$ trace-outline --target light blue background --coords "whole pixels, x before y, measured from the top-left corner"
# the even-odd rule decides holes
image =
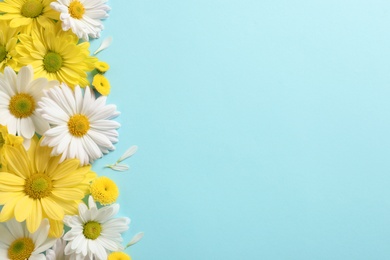
[[[111,69],[107,74],[113,87],[108,103],[116,103],[122,113],[118,120],[122,125],[117,149],[95,164],[95,170],[116,180],[121,188],[121,215],[131,216],[133,226],[125,235],[126,242],[138,231],[145,231],[144,239],[129,250],[134,260],[172,259],[177,260],[298,259],[365,260],[390,259],[390,2],[383,0],[232,0],[142,0],[118,1],[110,0],[111,11],[102,37],[113,36],[113,45],[97,56],[110,63]],[[120,173],[101,169],[104,164],[114,162],[132,143],[140,146],[139,152],[127,162],[131,165],[131,172]]]

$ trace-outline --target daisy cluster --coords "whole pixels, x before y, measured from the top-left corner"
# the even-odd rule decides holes
[[[123,250],[141,240],[143,233],[138,233],[124,248],[122,235],[129,227],[130,219],[126,217],[116,217],[120,205],[116,203],[119,193],[118,188],[114,181],[104,176],[98,176],[92,169],[92,162],[115,149],[114,145],[118,140],[118,129],[121,125],[114,120],[119,114],[115,105],[106,103],[111,86],[104,74],[110,67],[90,52],[90,39],[99,37],[103,28],[102,19],[107,18],[110,9],[105,0],[0,0],[0,259],[21,260],[73,260],[107,260],[132,259]],[[133,145],[116,163],[106,166],[115,170],[126,171],[129,167],[121,162],[135,153],[137,148]],[[95,54],[110,43],[108,38]]]

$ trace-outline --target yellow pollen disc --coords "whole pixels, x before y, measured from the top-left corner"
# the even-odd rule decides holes
[[[26,180],[25,185],[25,193],[31,198],[36,199],[40,199],[46,197],[50,195],[53,188],[52,186],[52,182],[51,180],[47,175],[38,173],[33,175],[28,179]]]
[[[16,239],[16,240],[12,242],[8,249],[8,258],[12,260],[24,260],[29,258],[34,250],[35,245],[32,239],[23,237],[23,238]]]
[[[84,6],[78,1],[76,0],[71,2],[68,8],[69,13],[71,17],[76,19],[80,19],[82,18],[84,13],[85,13],[85,9]]]
[[[0,45],[0,62],[1,62],[6,58],[7,52],[5,46]]]
[[[41,1],[37,0],[29,0],[22,6],[21,10],[21,14],[25,17],[31,18],[35,18],[42,14],[43,8]]]
[[[82,137],[83,136],[87,133],[90,128],[89,120],[88,119],[85,115],[80,114],[76,114],[72,116],[71,116],[67,124],[69,132],[74,136],[78,137]]]
[[[34,111],[36,106],[34,98],[29,94],[25,93],[19,93],[10,98],[10,102],[8,107],[11,114],[15,116],[17,118],[24,118],[28,117],[32,115]]]
[[[88,239],[94,240],[98,238],[100,236],[102,229],[102,227],[100,223],[94,221],[90,221],[86,223],[85,222],[83,232],[84,236]]]
[[[119,190],[115,182],[108,178],[103,176],[103,177],[96,178],[91,185],[90,190],[91,190],[91,194],[95,201],[97,201],[103,205],[105,205],[114,203],[117,199],[119,195]]]
[[[123,252],[113,252],[108,256],[107,260],[131,260],[131,257],[125,253]]]

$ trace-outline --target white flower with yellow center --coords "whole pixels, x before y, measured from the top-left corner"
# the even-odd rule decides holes
[[[65,248],[65,255],[78,254],[88,259],[107,260],[107,251],[119,251],[123,249],[121,245],[122,239],[121,234],[129,228],[130,219],[125,217],[121,218],[112,218],[119,212],[119,205],[115,204],[98,209],[95,202],[90,195],[88,202],[89,208],[84,204],[79,204],[79,215],[73,216],[65,216],[64,221],[65,225],[71,228],[62,238],[68,242]]]
[[[29,233],[24,222],[23,223],[17,222],[14,218],[4,223],[0,223],[0,259],[5,260],[19,260],[23,259],[36,260],[44,260],[45,258],[43,252],[53,246],[57,239],[48,238],[49,227],[49,221],[46,219],[43,220],[37,231],[33,233]]]
[[[107,11],[111,8],[105,4],[108,0],[57,0],[56,2],[52,2],[50,6],[56,11],[60,12],[60,19],[62,22],[62,27],[64,31],[71,29],[78,37],[88,41],[89,37],[96,38],[100,38],[100,33],[104,27],[100,19],[104,19],[108,17]]]
[[[6,125],[10,134],[24,137],[24,145],[26,149],[30,146],[30,142],[35,133],[36,132],[41,135],[50,128],[49,123],[44,120],[36,110],[39,101],[43,94],[43,90],[51,87],[59,83],[56,81],[49,81],[45,78],[38,78],[33,81],[33,70],[31,66],[26,66],[21,68],[17,75],[10,67],[6,67],[4,71],[4,76],[0,78],[0,124]]]
[[[38,110],[41,114],[43,118],[49,122],[52,128],[45,132],[43,138],[42,145],[47,145],[53,148],[52,155],[62,155],[61,160],[62,161],[68,158],[75,158],[79,159],[81,165],[86,165],[103,156],[103,154],[115,149],[113,143],[117,142],[118,133],[116,129],[120,127],[120,123],[111,120],[119,115],[115,105],[106,105],[106,97],[102,96],[95,98],[93,91],[86,86],[84,94],[79,86],[75,87],[74,92],[64,83],[45,92],[45,96],[40,101]]]

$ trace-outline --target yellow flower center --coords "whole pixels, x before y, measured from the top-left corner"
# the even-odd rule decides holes
[[[47,175],[38,173],[33,175],[28,179],[26,180],[25,185],[25,193],[31,198],[36,199],[40,199],[46,197],[50,195],[53,187],[52,185],[52,181],[51,180]]]
[[[68,125],[68,129],[69,131],[73,136],[80,137],[84,136],[88,131],[90,128],[89,120],[88,119],[85,115],[80,114],[76,114],[72,116],[71,116],[67,124]]]
[[[112,252],[108,257],[108,259],[106,260],[131,260],[131,257],[125,253],[123,252]]]
[[[85,222],[83,232],[84,236],[88,239],[94,240],[98,238],[100,236],[102,229],[102,227],[100,223],[94,221],[90,221],[86,223]]]
[[[1,62],[5,59],[7,54],[5,46],[0,45],[0,62]]]
[[[71,17],[76,19],[80,19],[82,18],[84,13],[85,13],[85,9],[84,6],[78,1],[76,0],[71,2],[68,8],[69,13]]]
[[[21,10],[21,14],[25,17],[31,18],[35,18],[42,14],[43,8],[41,1],[35,0],[29,0],[22,6]]]
[[[13,242],[12,242],[8,249],[8,258],[12,260],[24,260],[29,258],[34,250],[35,246],[34,243],[31,238],[26,238],[25,237],[17,239]]]
[[[10,99],[9,107],[8,107],[11,114],[15,116],[17,118],[25,118],[31,116],[34,111],[35,111],[36,103],[34,99],[30,94],[24,93],[19,93],[15,95]]]
[[[103,176],[96,179],[95,179],[91,185],[91,194],[95,201],[97,201],[103,205],[110,204],[114,203],[118,197],[119,195],[119,190],[115,182],[108,178]]]
[[[61,69],[63,61],[62,57],[57,53],[49,51],[44,57],[43,62],[45,70],[50,73],[54,73]]]

